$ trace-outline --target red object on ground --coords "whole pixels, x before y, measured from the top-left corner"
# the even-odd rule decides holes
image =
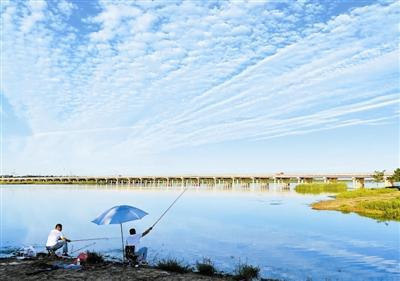
[[[78,259],[80,259],[80,262],[84,262],[86,261],[88,257],[87,253],[82,252],[84,253],[80,253],[77,258]]]

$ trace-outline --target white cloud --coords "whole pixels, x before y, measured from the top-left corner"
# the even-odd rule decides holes
[[[91,19],[92,23],[96,23],[101,25],[101,29],[98,31],[91,34],[90,35],[91,38],[96,41],[105,41],[113,39],[120,31],[124,24],[124,21],[137,17],[142,14],[141,10],[133,6],[126,4],[115,4],[105,1],[102,6],[103,10],[100,14]]]
[[[61,13],[68,17],[70,16],[75,9],[77,9],[77,6],[73,3],[66,0],[61,0],[59,1],[58,2],[58,7]]]
[[[145,13],[137,18],[134,23],[132,27],[135,32],[145,32],[150,31],[151,28],[157,19],[157,16],[154,15],[149,13]]]
[[[289,4],[282,9],[273,3],[254,3],[262,6],[233,2],[211,7],[199,2],[153,3],[99,2],[100,11],[86,22],[98,31],[82,34],[67,27],[62,35],[50,27],[60,20],[43,2],[32,1],[28,7],[21,5],[10,5],[2,15],[4,27],[4,58],[2,90],[20,117],[28,122],[33,135],[22,141],[24,147],[15,159],[37,159],[39,155],[47,155],[48,159],[41,167],[60,161],[64,157],[87,166],[93,157],[98,162],[117,154],[128,162],[131,157],[182,147],[245,139],[266,139],[279,136],[301,134],[346,126],[369,124],[390,120],[396,115],[394,108],[398,102],[398,64],[397,25],[398,3],[385,6],[376,5],[359,8],[321,24],[295,25],[307,15],[316,23],[321,10],[319,4],[304,10]],[[59,10],[66,15],[79,8],[67,2],[59,2]],[[290,16],[290,21],[282,20]]]
[[[29,10],[29,14],[23,18],[21,26],[21,32],[26,33],[30,32],[34,25],[39,22],[43,20],[45,16],[43,12],[47,5],[45,1],[37,0],[31,0],[27,3]]]

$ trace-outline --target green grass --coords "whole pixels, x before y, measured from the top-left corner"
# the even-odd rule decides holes
[[[381,189],[360,189],[339,193],[334,200],[328,200],[322,201],[312,204],[312,208],[319,210],[334,210],[346,213],[354,212],[362,216],[363,216],[383,221],[391,220],[400,221],[400,191],[392,188],[383,188]]]
[[[385,188],[373,189],[361,188],[355,190],[342,192],[336,196],[336,198],[341,199],[348,198],[346,199],[362,197],[367,197],[378,196],[382,194],[391,193],[396,191],[395,189]]]
[[[192,268],[190,266],[186,265],[174,258],[169,258],[171,259],[165,259],[161,260],[157,263],[156,267],[162,270],[179,273],[187,273],[192,272]]]
[[[259,267],[246,264],[239,263],[236,268],[235,271],[235,279],[239,280],[243,280],[248,281],[259,278],[260,274],[260,269]]]
[[[367,210],[378,211],[379,211],[380,215],[376,218],[387,220],[396,220],[400,221],[400,196],[395,198],[384,200],[377,200],[360,202],[358,206]]]
[[[346,183],[310,183],[308,184],[301,184],[297,185],[295,189],[298,193],[307,194],[311,194],[330,193],[336,193],[343,192],[347,190],[347,186]]]
[[[201,262],[197,262],[196,264],[196,268],[199,274],[208,276],[212,276],[216,274],[217,272],[217,271],[214,265],[210,259],[203,259],[203,261]]]

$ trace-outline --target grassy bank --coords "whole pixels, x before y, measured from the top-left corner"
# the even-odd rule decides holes
[[[173,258],[161,260],[154,266],[148,265],[140,265],[139,267],[105,260],[101,253],[91,252],[87,252],[87,260],[80,260],[80,266],[79,270],[64,270],[66,266],[70,266],[75,263],[75,259],[71,257],[67,258],[62,258],[55,256],[50,257],[45,253],[40,253],[35,257],[25,260],[20,260],[15,257],[0,259],[0,275],[5,277],[1,280],[37,280],[41,279],[52,280],[79,280],[77,279],[90,280],[157,280],[174,281],[172,280],[191,281],[221,280],[230,281],[249,281],[253,280],[268,281],[279,281],[278,279],[262,278],[260,275],[260,268],[244,263],[239,263],[236,267],[234,273],[225,273],[217,270],[209,259],[205,259],[201,262],[197,262],[195,267],[188,265],[182,261]]]
[[[311,183],[307,184],[301,184],[297,185],[295,189],[297,193],[308,194],[331,193],[334,193],[343,192],[347,190],[347,185],[344,183]]]
[[[312,204],[312,208],[318,210],[334,210],[346,213],[354,212],[360,215],[383,221],[388,220],[400,221],[400,191],[396,189],[384,188],[386,189],[361,189],[339,193],[334,200],[330,200],[322,201]]]

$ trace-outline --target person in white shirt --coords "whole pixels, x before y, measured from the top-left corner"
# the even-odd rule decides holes
[[[126,244],[127,248],[134,246],[134,251],[135,251],[134,255],[138,256],[139,261],[144,262],[146,261],[147,255],[147,251],[148,251],[147,247],[145,247],[139,248],[140,244],[140,239],[149,233],[152,229],[152,227],[151,227],[142,233],[136,234],[136,230],[133,228],[129,230],[130,235],[128,236],[126,240]]]
[[[64,236],[61,231],[62,231],[62,225],[60,224],[56,224],[55,229],[51,230],[48,236],[48,238],[46,244],[46,248],[49,252],[50,254],[54,254],[55,252],[56,251],[62,247],[63,249],[63,254],[64,256],[68,256],[68,247],[67,243],[72,241]]]

